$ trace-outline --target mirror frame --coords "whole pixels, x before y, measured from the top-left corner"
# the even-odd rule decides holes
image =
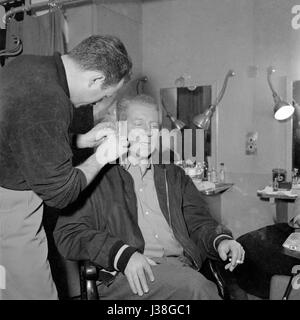
[[[287,137],[286,146],[286,164],[287,174],[289,181],[291,178],[291,174],[293,167],[293,120],[293,116],[287,121],[286,128],[286,139]],[[299,77],[298,79],[293,77],[287,77],[287,100],[291,102],[292,100],[293,102],[293,85],[295,81],[300,81]],[[299,103],[300,105],[300,100]]]

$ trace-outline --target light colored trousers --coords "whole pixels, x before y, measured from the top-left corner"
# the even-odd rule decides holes
[[[108,288],[104,284],[98,285],[98,291],[100,299],[105,300],[221,300],[216,285],[211,281],[207,279],[199,272],[191,268],[190,264],[184,261],[186,259],[180,259],[176,257],[164,257],[160,258],[152,258],[158,264],[151,267],[155,278],[154,282],[150,282],[147,276],[146,277],[148,280],[149,292],[141,296],[132,293],[126,276],[121,273],[118,273],[112,284]]]
[[[53,300],[57,299],[57,292],[52,277],[48,260],[47,261],[48,250],[46,234],[42,225],[43,209],[43,201],[32,191],[17,191],[5,189],[0,187],[0,261],[1,271],[5,270],[5,289],[0,290],[0,299],[11,300]],[[2,287],[4,282],[2,278]]]

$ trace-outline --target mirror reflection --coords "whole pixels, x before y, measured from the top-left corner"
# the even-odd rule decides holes
[[[201,130],[196,127],[193,123],[194,116],[207,110],[211,104],[212,94],[212,85],[206,85],[204,86],[196,86],[182,87],[164,88],[160,90],[161,101],[164,108],[162,121],[163,127],[170,129],[176,128],[176,126],[172,120],[172,117],[184,123],[185,127],[181,130],[182,136],[182,150],[187,150],[191,148],[190,152],[183,153],[183,160],[188,160],[184,158],[185,154],[192,154],[192,156],[197,158],[197,144],[199,140],[197,138],[197,130]],[[209,129],[204,131],[204,157],[202,154],[202,160],[207,161],[207,157],[210,157],[212,153],[211,140],[212,131],[211,127]],[[187,139],[192,139],[192,143],[189,142],[187,146],[183,145],[189,140]],[[189,133],[184,129],[191,129]]]

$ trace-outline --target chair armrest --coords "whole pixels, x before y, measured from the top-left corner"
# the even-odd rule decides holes
[[[96,282],[98,278],[98,271],[96,266],[89,261],[81,261],[80,264],[80,279],[81,295],[81,299],[84,300],[98,300],[99,298],[98,292],[97,289]]]
[[[222,272],[222,268],[223,262],[220,260],[214,260],[210,258],[207,258],[203,263],[199,273],[201,273],[209,280],[215,283],[217,287],[218,291],[219,294],[222,299],[230,300],[230,296],[227,289],[227,284],[223,276]]]
[[[89,261],[83,261],[82,263],[85,279],[90,280],[97,280],[98,274],[97,268],[94,264]]]

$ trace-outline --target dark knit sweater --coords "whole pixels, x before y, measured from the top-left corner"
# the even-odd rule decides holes
[[[86,179],[82,171],[72,166],[72,153],[69,129],[73,114],[73,107],[69,97],[69,91],[64,68],[60,55],[56,54],[48,57],[43,56],[23,55],[16,58],[0,70],[0,187],[16,190],[32,190],[38,195],[50,206],[62,208],[75,200],[87,184]]]

